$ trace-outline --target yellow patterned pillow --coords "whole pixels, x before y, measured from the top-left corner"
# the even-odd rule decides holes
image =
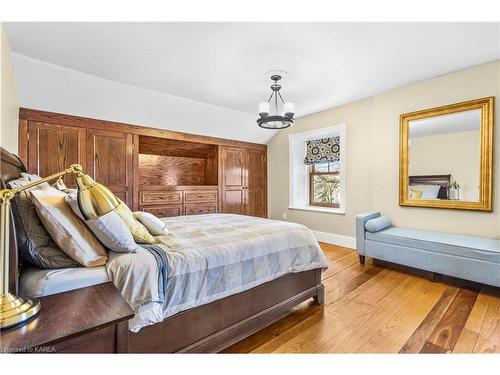
[[[412,199],[420,199],[423,193],[422,191],[412,190],[410,190],[410,193],[409,198]]]
[[[153,244],[158,242],[148,231],[146,227],[136,219],[134,218],[133,213],[129,208],[123,201],[119,200],[120,202],[119,206],[114,210],[121,218],[124,221],[132,235],[136,243],[149,244]]]

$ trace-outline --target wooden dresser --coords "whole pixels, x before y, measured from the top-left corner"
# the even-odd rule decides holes
[[[235,213],[267,218],[267,145],[183,133],[68,115],[21,108],[19,128],[19,149],[20,157],[31,173],[45,176],[59,171],[74,163],[78,163],[96,180],[107,186],[134,210],[144,210],[160,217],[214,213]],[[74,187],[74,182],[69,176],[65,181],[69,186]]]
[[[167,217],[185,215],[206,214],[218,212],[218,185],[207,186],[171,186],[157,190],[143,190],[139,192],[139,209],[143,211],[149,212],[159,217]]]

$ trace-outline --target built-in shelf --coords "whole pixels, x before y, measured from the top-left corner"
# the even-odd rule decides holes
[[[218,181],[218,146],[214,145],[192,142],[145,136],[139,136],[139,156],[138,160],[139,178],[139,189],[149,189],[153,186],[182,186],[217,185]]]
[[[139,136],[138,170],[139,178],[138,184],[139,192],[139,204],[141,209],[160,216],[174,216],[190,214],[214,213],[218,211],[218,145],[214,145],[187,141],[146,136]]]

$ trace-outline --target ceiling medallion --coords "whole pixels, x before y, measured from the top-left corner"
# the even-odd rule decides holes
[[[290,127],[294,122],[293,116],[294,116],[294,103],[286,103],[280,93],[282,86],[278,82],[282,77],[276,74],[271,76],[271,80],[275,82],[270,87],[272,92],[267,102],[259,103],[259,118],[257,119],[257,123],[261,128],[270,129],[282,129]]]

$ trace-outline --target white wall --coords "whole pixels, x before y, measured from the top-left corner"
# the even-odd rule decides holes
[[[246,113],[228,109],[158,92],[124,84],[68,69],[14,53],[13,58],[21,107],[36,109],[146,126],[260,143],[265,143],[269,138],[269,131],[258,127],[256,123],[256,116]]]
[[[287,213],[288,220],[302,223],[314,230],[348,236],[355,236],[355,216],[363,212],[378,210],[390,217],[395,225],[416,228],[497,238],[500,234],[500,204],[499,200],[500,174],[498,166],[500,158],[500,131],[495,131],[493,209],[492,213],[399,206],[399,118],[400,114],[462,101],[489,96],[496,96],[495,113],[500,113],[500,62],[497,61],[434,79],[410,85],[367,99],[300,118],[292,128],[279,132],[268,144],[269,213],[272,218],[281,219],[283,213]],[[288,135],[334,125],[345,123],[348,148],[346,163],[346,214],[342,215],[292,210],[288,210]]]
[[[0,25],[0,47],[1,51],[0,66],[1,75],[0,78],[1,83],[0,94],[1,109],[0,110],[0,145],[9,151],[15,153],[18,151],[18,120],[19,102],[16,91],[16,83],[11,58],[11,50],[7,39],[1,24]]]

